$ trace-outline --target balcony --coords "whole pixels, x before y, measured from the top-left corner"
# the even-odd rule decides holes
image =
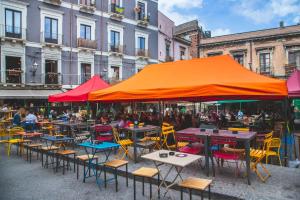
[[[92,14],[95,12],[96,8],[96,1],[94,0],[80,0],[79,5],[79,10],[82,12],[84,12]]]
[[[87,40],[82,38],[78,38],[77,41],[77,46],[79,47],[91,49],[97,49],[97,44],[96,40]]]
[[[122,56],[123,54],[123,49],[124,51],[123,46],[124,45],[109,44],[109,49],[110,55]]]
[[[115,4],[110,4],[109,7],[110,18],[118,21],[122,21],[122,20],[124,17],[124,10],[125,8]]]
[[[285,76],[288,77],[297,69],[297,67],[294,63],[292,64],[287,64],[284,66],[285,72]]]
[[[166,55],[165,60],[166,62],[170,62],[174,61],[174,58],[172,56]]]
[[[24,39],[23,34],[26,35],[26,29],[18,27],[12,26],[0,25],[0,33],[1,41],[10,41],[14,43],[19,42],[24,44],[25,40]]]
[[[143,49],[137,48],[136,51],[136,56],[143,58],[149,58],[149,53],[148,49]]]
[[[61,5],[62,1],[63,0],[43,0],[43,2],[54,5]]]
[[[150,19],[150,15],[146,15],[146,14],[141,12],[139,9],[140,8],[135,8],[135,17],[137,21],[137,25],[143,27],[147,27],[149,23]]]
[[[56,72],[48,72],[44,74],[44,80],[46,85],[61,85],[61,74]]]
[[[273,74],[271,70],[271,67],[260,67],[259,72],[261,75],[268,76],[270,77],[274,75]]]
[[[54,33],[50,33],[42,32],[41,35],[41,44],[42,42],[45,46],[56,47],[61,47],[62,39],[62,35],[60,34]]]
[[[19,68],[15,68],[13,69],[9,69],[5,71],[2,71],[1,74],[1,80],[4,82],[2,83],[9,84],[14,84],[12,85],[22,84],[22,77],[23,71]]]

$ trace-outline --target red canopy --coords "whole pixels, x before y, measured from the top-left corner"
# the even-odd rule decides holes
[[[299,70],[295,70],[292,74],[288,79],[287,81],[288,93],[289,97],[300,97],[300,72]]]
[[[94,75],[91,79],[75,88],[66,92],[49,96],[48,99],[49,102],[78,102],[87,101],[88,99],[88,94],[93,91],[104,89],[110,86],[98,76]]]

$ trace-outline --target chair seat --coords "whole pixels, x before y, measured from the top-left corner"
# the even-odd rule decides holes
[[[186,142],[177,142],[177,148],[180,148],[188,145],[190,143]]]
[[[47,147],[42,147],[41,149],[45,151],[57,150],[60,148],[56,146],[49,146]]]
[[[134,143],[129,139],[122,139],[124,140],[120,140],[118,143],[123,146],[133,145],[132,144]]]
[[[269,151],[271,150],[267,151],[266,150],[266,155],[271,156],[277,156],[279,154],[277,152],[273,151]]]
[[[99,157],[95,155],[94,158],[93,155],[90,154],[86,155],[88,154],[84,155],[76,156],[76,158],[82,161],[86,161],[93,158],[93,159],[98,159]]]
[[[124,160],[123,160],[115,159],[117,160],[113,160],[105,163],[104,165],[110,167],[114,168],[118,168],[127,164],[128,164],[128,161]]]
[[[217,151],[213,153],[213,156],[216,158],[227,160],[237,160],[241,157],[240,156],[236,154],[229,153]]]
[[[21,139],[11,139],[7,141],[8,143],[12,144],[16,144],[21,142],[23,140]]]
[[[74,154],[77,152],[73,150],[60,150],[62,151],[58,151],[57,154],[63,155],[67,155]]]
[[[188,177],[190,178],[184,179],[181,183],[180,181],[179,186],[186,188],[194,189],[199,190],[205,190],[212,182],[212,180],[206,179],[197,178],[193,177]]]
[[[250,149],[250,157],[260,158],[264,156],[265,156],[266,152],[266,151],[255,149]]]
[[[202,151],[203,147],[202,145],[198,144],[196,145],[187,145],[183,147],[179,148],[179,151],[183,153],[196,154],[198,154]]]
[[[38,143],[34,144],[28,144],[27,146],[32,148],[37,147],[41,147],[43,145],[41,144]]]
[[[158,170],[155,168],[142,167],[138,169],[131,173],[136,176],[148,177],[150,178],[156,175],[157,173],[158,175]]]

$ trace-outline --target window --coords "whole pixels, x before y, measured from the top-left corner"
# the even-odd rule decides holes
[[[184,60],[185,58],[185,54],[186,48],[184,47],[180,47],[180,60]]]
[[[45,42],[56,43],[58,42],[58,19],[51,18],[49,17],[45,17],[45,23],[44,32],[45,30],[44,36]]]
[[[21,38],[21,12],[19,11],[14,10],[10,9],[5,9],[5,33],[6,37],[8,37]]]
[[[144,20],[146,15],[145,7],[146,9],[145,4],[146,3],[140,2],[138,2],[138,6],[139,10],[137,17],[138,17],[138,20]]]
[[[124,8],[120,6],[122,6],[122,4],[121,0],[111,0],[111,12],[116,13],[122,14],[124,12]]]
[[[138,48],[142,50],[145,50],[145,38],[143,37],[138,37]]]
[[[288,61],[290,65],[294,65],[295,66],[299,69],[300,65],[300,50],[296,50],[298,51],[289,51],[288,56]]]
[[[6,60],[6,83],[21,83],[22,75],[21,77],[22,72],[21,67],[21,57],[6,56],[5,58]]]
[[[113,51],[113,48],[118,48],[120,44],[120,32],[115,31],[111,30],[110,32],[111,36],[111,41],[110,41],[111,43],[111,47]]]
[[[168,42],[166,42],[166,57],[170,57],[170,43]]]
[[[91,26],[82,24],[80,24],[80,38],[87,40],[91,40]]]
[[[259,56],[260,61],[259,59],[260,66],[260,72],[270,72],[271,61],[270,58],[270,53],[260,53]]]
[[[91,77],[91,64],[83,63],[81,63],[81,83],[83,83],[90,79]]]
[[[120,80],[120,67],[116,66],[111,66],[112,74],[112,79],[116,80]]]
[[[221,55],[222,55],[222,52],[210,52],[212,53],[208,53],[207,56],[208,57],[216,56]]]
[[[240,65],[244,65],[244,54],[234,54],[233,56],[234,60],[238,62]]]
[[[45,84],[58,84],[58,61],[56,60],[45,60]]]

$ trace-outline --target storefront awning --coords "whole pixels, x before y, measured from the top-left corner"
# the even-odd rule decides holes
[[[62,90],[0,90],[0,99],[48,99],[48,96],[51,95],[63,92]]]

